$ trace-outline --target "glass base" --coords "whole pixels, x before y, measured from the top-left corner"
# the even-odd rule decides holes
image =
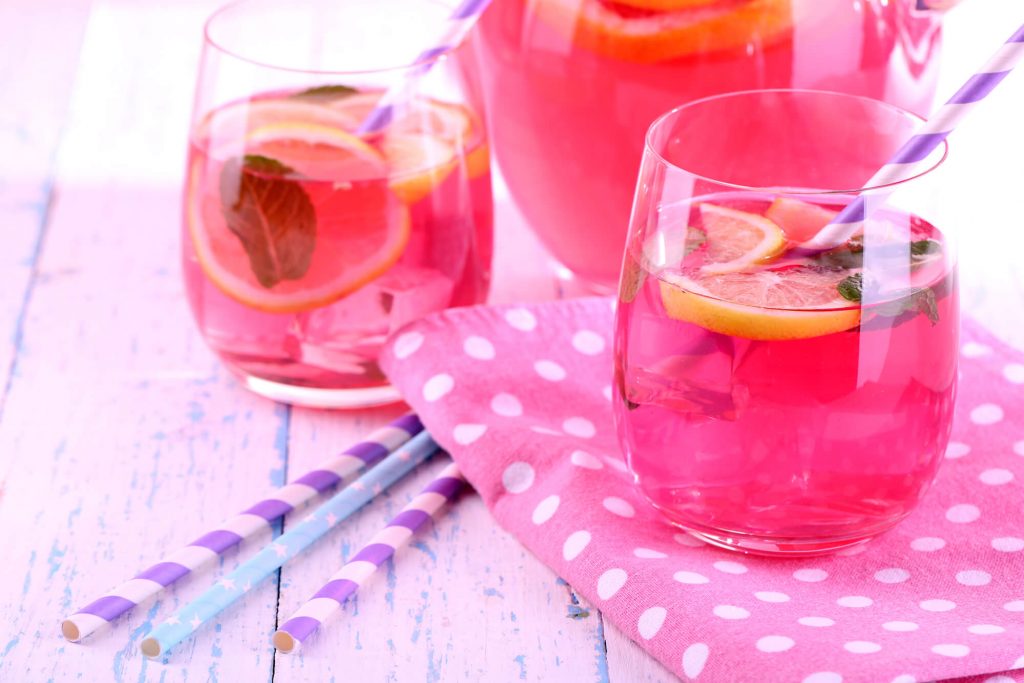
[[[329,389],[287,384],[264,379],[240,373],[236,373],[241,382],[250,390],[257,394],[275,401],[292,405],[314,408],[341,409],[355,409],[375,407],[401,402],[401,396],[395,387],[391,385],[350,389]]]
[[[849,550],[865,544],[874,538],[877,534],[859,538],[836,540],[773,539],[707,533],[680,527],[699,540],[717,547],[745,554],[772,557],[810,557],[830,555]]]

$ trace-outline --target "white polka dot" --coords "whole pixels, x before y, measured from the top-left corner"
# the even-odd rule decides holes
[[[427,380],[424,385],[422,391],[424,399],[429,402],[433,402],[438,400],[450,392],[454,386],[454,380],[450,375],[442,373],[434,376]]]
[[[617,458],[609,457],[605,457],[604,460],[608,465],[619,472],[623,473],[627,472],[627,468],[624,462]]]
[[[707,645],[703,643],[696,643],[687,647],[682,656],[682,668],[685,675],[691,679],[696,679],[703,671],[709,655],[709,649]]]
[[[930,599],[919,602],[919,607],[925,611],[934,612],[945,612],[955,609],[957,603],[943,599]]]
[[[482,337],[476,336],[470,336],[464,341],[463,348],[465,353],[472,358],[480,360],[492,360],[495,356],[495,350],[493,344],[488,340]]]
[[[588,355],[596,355],[602,352],[605,347],[605,342],[602,336],[590,330],[581,330],[574,335],[572,339],[572,344],[575,349],[581,353]]]
[[[710,579],[703,575],[698,573],[684,570],[675,572],[673,576],[673,579],[678,582],[689,585],[697,585],[709,583]]]
[[[522,405],[516,397],[508,393],[499,393],[492,398],[490,405],[491,409],[495,414],[506,417],[518,417],[522,415],[523,411]]]
[[[714,615],[720,618],[728,620],[739,620],[748,618],[751,615],[749,611],[741,607],[730,605],[717,605],[712,610]]]
[[[994,635],[1004,633],[1006,629],[1000,626],[991,624],[977,624],[967,627],[969,632],[976,635]]]
[[[979,480],[984,484],[993,486],[1006,484],[1014,479],[1014,474],[1009,470],[998,468],[993,468],[982,471],[979,476]]]
[[[479,439],[486,431],[487,426],[480,424],[459,424],[454,427],[453,432],[453,437],[456,442],[461,445],[468,445]]]
[[[713,562],[713,567],[717,570],[724,573],[737,575],[746,573],[748,570],[746,566],[738,562],[723,560]]]
[[[770,635],[760,638],[756,643],[756,648],[762,652],[771,653],[782,652],[790,649],[795,645],[795,641],[789,637],[778,635]]]
[[[913,676],[908,674],[903,674],[894,678],[890,683],[917,683],[917,679]]]
[[[988,585],[991,581],[991,575],[983,570],[973,569],[958,572],[955,579],[961,584],[967,586],[981,586]]]
[[[843,679],[840,674],[833,672],[816,672],[809,675],[803,679],[802,683],[842,683]]]
[[[968,646],[961,644],[939,644],[932,646],[931,651],[936,654],[948,657],[955,657],[957,658],[966,656],[970,653],[970,649]]]
[[[576,558],[587,546],[591,540],[591,534],[584,530],[579,530],[571,534],[564,543],[563,548],[563,556],[566,561],[570,561]]]
[[[982,683],[1016,683],[1014,679],[1008,676],[1004,675],[996,675],[983,679]]]
[[[965,357],[974,358],[990,354],[992,352],[991,348],[986,345],[971,341],[964,344],[961,350],[961,352]]]
[[[873,642],[865,641],[851,641],[844,644],[844,649],[851,653],[860,654],[868,654],[875,653],[881,650],[881,645]]]
[[[1024,550],[1024,539],[1016,537],[998,537],[992,539],[991,546],[996,550],[1003,552],[1015,552]]]
[[[975,506],[971,504],[958,504],[949,508],[946,513],[946,519],[951,522],[958,523],[969,523],[977,520],[980,516],[980,510]]]
[[[977,406],[971,410],[970,417],[971,421],[979,425],[989,425],[997,423],[1003,419],[1004,415],[1002,408],[996,404],[988,403]]]
[[[1003,376],[1009,381],[1016,384],[1020,384],[1024,383],[1024,365],[1017,363],[1009,363],[1003,367]]]
[[[677,543],[686,547],[699,548],[704,548],[708,545],[701,540],[687,533],[677,533],[673,535],[673,540]]]
[[[600,460],[594,456],[586,452],[579,450],[575,450],[570,457],[570,461],[575,465],[582,468],[594,470],[599,470],[603,468],[603,466]]]
[[[811,627],[828,627],[835,624],[834,620],[826,617],[814,616],[810,616],[806,617],[802,617],[797,620],[799,624]]]
[[[536,507],[532,515],[532,520],[535,525],[540,525],[551,519],[558,509],[560,504],[560,497],[557,495],[550,495],[542,500]]]
[[[1024,612],[1024,600],[1015,600],[1006,603],[1003,605],[1003,609],[1008,611],[1015,612]]]
[[[941,549],[945,547],[946,543],[943,539],[936,537],[921,537],[911,541],[911,548],[916,551],[923,552],[933,552]]]
[[[530,427],[531,431],[536,433],[545,435],[550,436],[562,436],[561,432],[539,425],[535,425]]]
[[[620,498],[614,497],[607,497],[602,502],[603,507],[610,512],[618,516],[626,518],[631,518],[635,516],[635,510],[630,503]]]
[[[1023,656],[1018,657],[1010,668],[1011,669],[1019,669],[1024,668],[1024,654]]]
[[[850,608],[862,608],[871,606],[874,602],[871,598],[864,596],[843,596],[836,600],[838,605]]]
[[[882,628],[888,631],[897,632],[907,632],[916,631],[919,627],[918,623],[906,621],[890,621],[882,624]]]
[[[828,575],[826,571],[819,569],[798,569],[793,574],[793,578],[799,581],[812,583],[824,581]]]
[[[413,331],[401,334],[394,342],[392,347],[394,356],[399,359],[406,359],[418,350],[422,345],[424,341],[424,337],[421,333]]]
[[[612,399],[612,386],[606,386],[602,389],[602,393],[606,400],[611,401]]]
[[[595,435],[596,429],[592,422],[583,417],[570,417],[564,421],[562,427],[565,432],[570,435],[582,438],[590,438]]]
[[[901,568],[886,568],[875,572],[874,577],[877,581],[888,584],[893,584],[905,582],[910,578],[909,572]]]
[[[510,464],[504,471],[502,475],[502,481],[505,488],[509,493],[516,494],[521,493],[529,489],[533,484],[535,477],[535,472],[532,466],[525,462],[521,461],[517,461]]]
[[[968,455],[971,451],[970,445],[960,442],[949,442],[946,449],[945,454],[945,459],[958,459]]]
[[[560,381],[566,378],[567,374],[564,368],[556,362],[549,360],[539,360],[534,363],[534,368],[538,375],[544,379],[555,382]]]
[[[521,331],[531,331],[536,327],[537,321],[535,317],[529,310],[522,308],[516,308],[506,311],[504,318],[512,327]]]
[[[665,553],[651,549],[638,547],[634,549],[633,554],[637,557],[643,559],[661,559],[669,556]]]
[[[649,640],[655,636],[661,628],[667,616],[667,610],[663,607],[655,606],[649,608],[642,613],[638,620],[638,631],[642,638]]]
[[[619,568],[614,568],[606,571],[599,577],[597,584],[597,592],[599,597],[603,600],[607,600],[614,596],[622,587],[626,583],[628,576],[624,570]]]
[[[770,603],[782,603],[790,601],[790,597],[784,593],[771,591],[760,591],[754,593],[755,597],[759,600]]]

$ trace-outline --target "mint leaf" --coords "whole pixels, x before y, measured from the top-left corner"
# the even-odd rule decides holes
[[[302,91],[293,94],[292,97],[311,98],[335,98],[346,97],[358,93],[358,89],[345,85],[335,84],[312,87]]]
[[[837,289],[840,295],[845,299],[849,301],[858,303],[862,301],[863,283],[863,275],[859,272],[843,279],[837,284]]]
[[[247,253],[252,271],[261,285],[268,289],[285,280],[301,279],[309,269],[316,242],[316,215],[311,201],[300,184],[283,176],[293,171],[288,166],[274,159],[258,155],[248,155],[242,158],[231,158],[222,168],[220,179],[221,209],[228,227],[239,239]]]
[[[930,287],[910,289],[902,296],[872,309],[876,314],[886,317],[897,317],[908,312],[922,313],[927,316],[933,325],[939,322],[939,318],[935,293]]]
[[[917,257],[937,253],[941,250],[941,246],[939,242],[931,239],[924,239],[911,242],[910,248],[911,255]]]

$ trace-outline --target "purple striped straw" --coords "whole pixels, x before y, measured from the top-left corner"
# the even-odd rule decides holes
[[[955,94],[933,114],[921,129],[907,141],[885,165],[864,186],[868,188],[879,188],[868,202],[868,193],[862,193],[842,210],[836,218],[813,238],[802,245],[800,250],[814,252],[833,248],[846,241],[861,229],[865,220],[896,189],[888,186],[908,176],[908,170],[924,159],[941,144],[966,115],[1003,80],[1024,57],[1024,26],[1021,26],[995,53],[981,69],[967,80]]]
[[[424,429],[416,414],[406,414],[370,434],[365,440],[322,462],[318,466],[237,515],[226,520],[214,529],[125,582],[70,616],[62,624],[62,634],[68,641],[77,642],[190,573],[220,556],[229,549],[262,530],[288,512],[390,453]]]
[[[376,106],[358,128],[357,132],[364,135],[378,132],[385,128],[392,120],[397,106],[408,98],[409,92],[417,80],[431,69],[439,56],[457,47],[475,24],[479,17],[488,6],[492,0],[464,0],[453,11],[449,18],[445,33],[435,46],[421,52],[412,63],[412,68],[405,73],[401,81],[386,92]]]
[[[303,642],[333,615],[383,563],[394,555],[398,548],[406,544],[420,527],[458,494],[466,482],[453,462],[445,467],[439,475],[378,533],[318,591],[287,620],[273,636],[273,645],[283,653],[296,653]]]

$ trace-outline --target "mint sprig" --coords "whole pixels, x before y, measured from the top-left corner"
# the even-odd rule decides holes
[[[939,323],[939,317],[935,292],[931,287],[922,287],[908,289],[893,293],[889,301],[872,307],[871,311],[877,315],[884,317],[895,318],[909,312],[921,313],[927,316],[933,325]],[[841,297],[849,301],[862,304],[864,293],[864,278],[862,273],[856,273],[845,278],[837,284],[837,289]]]

